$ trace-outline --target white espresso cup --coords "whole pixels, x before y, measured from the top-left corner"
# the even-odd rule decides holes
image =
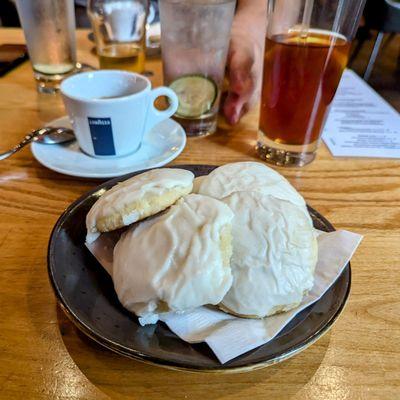
[[[155,125],[173,115],[178,107],[178,98],[172,90],[166,87],[151,88],[151,82],[145,77],[141,75],[124,71],[114,70],[99,70],[101,71],[86,72],[74,75],[64,80],[61,85],[62,98],[74,129],[79,145],[83,152],[93,157],[104,158],[119,157],[133,153],[139,149],[145,134]],[[154,107],[154,101],[161,96],[166,96],[169,101],[169,107],[165,110],[161,111]]]

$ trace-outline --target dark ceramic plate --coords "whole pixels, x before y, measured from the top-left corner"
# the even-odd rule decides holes
[[[86,334],[102,345],[113,351],[135,359],[175,369],[212,372],[238,372],[251,370],[274,364],[290,357],[308,347],[330,328],[342,310],[349,294],[351,273],[349,263],[335,283],[320,300],[303,311],[270,342],[222,365],[206,344],[189,344],[181,340],[162,323],[143,327],[139,325],[136,317],[125,310],[119,302],[113,288],[112,280],[84,245],[85,237],[85,218],[88,211],[98,197],[101,190],[110,188],[118,182],[141,172],[137,172],[107,182],[81,197],[68,208],[59,219],[54,228],[50,240],[48,251],[48,271],[53,288],[60,304],[73,323]],[[313,219],[315,227],[324,231],[334,231],[333,227],[325,218],[309,207],[309,211]],[[201,165],[183,165],[178,167],[190,170],[197,176],[207,174],[216,167]]]

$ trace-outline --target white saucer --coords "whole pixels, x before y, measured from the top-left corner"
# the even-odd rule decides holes
[[[118,176],[140,170],[162,166],[168,163],[174,159],[181,153],[185,146],[186,142],[186,135],[183,129],[178,123],[171,119],[167,119],[154,127],[152,130],[145,135],[141,148],[135,153],[131,155],[119,158],[105,159],[98,159],[87,155],[82,152],[79,147],[77,141],[58,145],[48,145],[37,143],[32,143],[31,150],[36,160],[46,167],[57,172],[77,177],[96,178],[109,178]],[[67,116],[49,122],[47,125],[71,127]]]

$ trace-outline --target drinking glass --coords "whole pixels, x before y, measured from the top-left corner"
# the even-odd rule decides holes
[[[74,2],[70,0],[17,0],[16,4],[20,20],[24,33],[29,55],[33,69],[38,91],[46,93],[52,93],[58,90],[61,80],[67,76],[75,70],[76,61],[75,23],[74,6]]]
[[[120,69],[140,73],[144,72],[145,58],[146,21],[149,10],[149,0],[89,0],[88,5],[88,14],[94,33],[97,52],[101,69]]]
[[[358,26],[365,0],[269,0],[267,33],[266,37],[260,115],[257,148],[260,157],[267,162],[282,166],[302,166],[312,161],[315,157],[322,130],[343,71],[348,61],[350,45]]]
[[[231,29],[236,0],[160,0],[161,42],[164,78],[164,84],[175,91],[179,99],[179,107],[173,118],[184,127],[187,136],[200,136],[214,133],[217,125],[217,117],[221,94],[221,86],[223,81]]]

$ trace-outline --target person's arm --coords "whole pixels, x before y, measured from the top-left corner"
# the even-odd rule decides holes
[[[260,91],[266,26],[267,20],[266,16],[267,12],[267,4],[268,0],[238,0],[238,5],[232,28],[230,47],[228,58],[229,90],[223,108],[224,113],[226,118],[229,123],[234,124],[238,122],[240,118],[254,103],[257,99]]]

